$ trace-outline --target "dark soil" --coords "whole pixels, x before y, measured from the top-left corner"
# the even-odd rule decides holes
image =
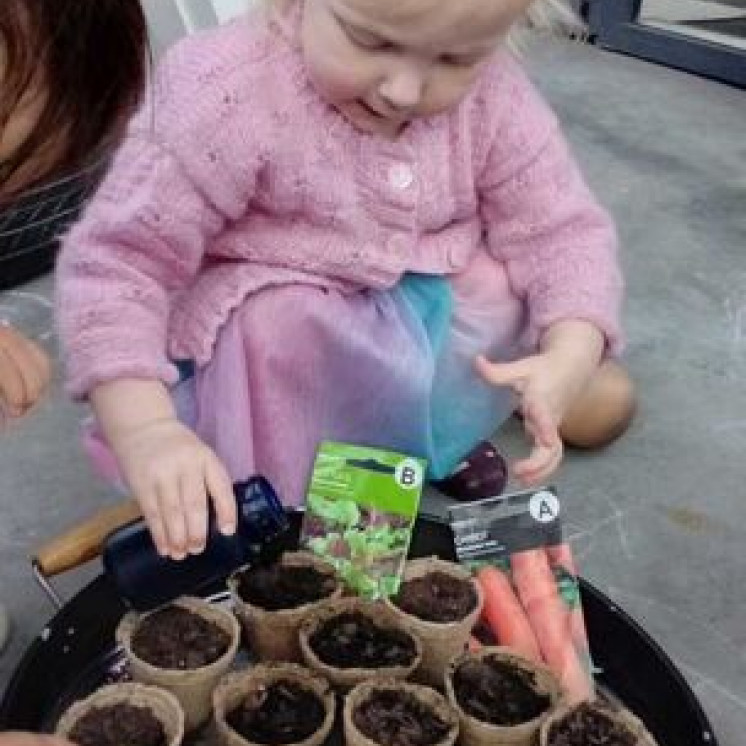
[[[549,696],[534,691],[534,677],[531,673],[492,658],[487,658],[480,662],[468,661],[461,665],[454,674],[453,681],[456,698],[464,711],[478,720],[498,726],[512,726],[525,723],[539,716],[548,710],[551,701]]]
[[[403,583],[397,596],[394,600],[395,604],[406,613],[428,622],[445,623],[461,621],[475,609],[478,599],[472,582],[454,577],[439,571],[434,571],[420,578],[413,579]]]
[[[548,746],[635,746],[637,739],[626,727],[613,721],[602,713],[586,704],[581,704],[567,716],[551,727],[548,738]]]
[[[373,693],[368,699],[360,703],[353,713],[353,720],[357,728],[368,738],[383,746],[432,746],[445,737],[451,728],[435,712],[407,692],[386,690]]]
[[[92,709],[77,722],[68,737],[79,746],[166,746],[167,740],[162,724],[148,708],[121,703]]]
[[[266,567],[253,568],[242,573],[239,577],[238,592],[243,600],[257,607],[270,611],[291,609],[329,597],[334,591],[337,584],[334,577],[309,566],[286,566],[276,564]]]
[[[414,641],[408,634],[396,629],[379,627],[368,617],[358,612],[344,612],[322,623],[309,640],[310,645],[320,660],[330,666],[344,669],[355,668],[374,668],[411,665],[416,656],[416,649]]]
[[[498,646],[499,644],[497,637],[487,623],[483,620],[479,620],[472,631],[472,635],[484,646]]]
[[[221,627],[181,607],[175,605],[166,607],[150,615],[142,621],[132,638],[132,649],[139,658],[159,668],[188,670],[200,668],[216,661],[225,653],[230,644],[230,637]]]
[[[306,739],[320,728],[326,718],[322,701],[312,692],[293,682],[285,682],[279,681],[264,689],[253,693],[237,708],[228,714],[226,719],[229,725],[248,741],[270,745],[295,743]]]

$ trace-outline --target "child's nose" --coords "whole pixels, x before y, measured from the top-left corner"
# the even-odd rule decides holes
[[[380,89],[379,94],[391,108],[397,111],[408,111],[416,108],[421,101],[424,82],[422,73],[413,67],[403,67],[393,73],[385,80]]]

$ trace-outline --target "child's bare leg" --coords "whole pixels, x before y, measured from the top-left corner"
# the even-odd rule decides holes
[[[568,412],[560,427],[560,434],[567,445],[582,448],[599,448],[611,443],[626,431],[633,418],[636,408],[636,395],[634,385],[628,373],[618,362],[606,361],[600,367],[584,391]]]

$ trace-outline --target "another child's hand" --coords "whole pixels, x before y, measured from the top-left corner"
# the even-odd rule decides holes
[[[215,509],[218,529],[229,535],[235,531],[237,509],[231,481],[224,467],[215,454],[188,428],[173,417],[149,422],[130,432],[113,445],[127,483],[138,501],[159,553],[174,559],[183,559],[188,553],[199,554],[205,547],[208,525],[208,496],[212,499]]]
[[[22,416],[41,398],[48,386],[51,376],[51,368],[48,356],[36,343],[25,337],[9,325],[0,323],[0,416],[4,412],[13,418]]]
[[[559,433],[559,425],[568,407],[577,393],[564,377],[558,375],[550,353],[543,353],[508,363],[492,363],[480,356],[476,362],[477,370],[488,383],[497,386],[508,386],[518,395],[525,428],[534,444],[529,457],[515,463],[513,469],[517,478],[526,485],[536,485],[546,480],[557,468],[561,462],[563,454],[563,445]]]

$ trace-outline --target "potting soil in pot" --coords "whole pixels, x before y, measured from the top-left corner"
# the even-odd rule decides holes
[[[383,746],[428,746],[440,742],[449,732],[450,726],[429,708],[425,706],[409,693],[401,691],[382,691],[375,692],[355,709],[353,716],[355,726],[368,738]]]
[[[124,703],[120,703],[104,707],[93,708],[80,719],[69,734],[69,738],[78,746],[165,746],[167,741],[162,724],[149,709]]]
[[[252,693],[240,706],[227,715],[226,719],[229,725],[248,741],[268,745],[297,743],[306,739],[320,728],[324,721],[325,715],[323,704],[314,693],[293,682],[280,681],[272,684],[266,688]]]
[[[331,618],[324,622],[310,638],[310,645],[320,660],[327,665],[339,668],[373,668],[410,665],[416,657],[416,649],[412,638],[400,630],[378,627],[369,617],[357,612],[345,612]]]
[[[336,587],[335,577],[323,573],[312,567],[285,565],[279,563],[268,567],[260,567],[241,574],[239,578],[238,592],[242,599],[255,606],[270,611],[295,608],[318,601],[331,595]]]
[[[513,726],[528,722],[543,714],[550,707],[550,697],[535,691],[533,675],[529,672],[491,658],[487,658],[482,661],[469,661],[460,666],[454,674],[453,681],[456,698],[465,712],[480,721],[499,726]]]
[[[425,621],[440,623],[448,623],[462,620],[474,610],[478,600],[472,583],[452,576],[440,571],[435,571],[421,577],[404,582],[393,602],[403,611]]]
[[[230,638],[223,629],[186,609],[175,605],[166,607],[144,618],[132,638],[132,650],[138,657],[154,666],[166,669],[188,670],[195,669],[208,665],[219,659],[227,650],[230,644]]]
[[[581,704],[559,722],[554,724],[549,731],[547,746],[634,746],[637,742],[637,737],[621,724],[614,721],[587,705]]]

